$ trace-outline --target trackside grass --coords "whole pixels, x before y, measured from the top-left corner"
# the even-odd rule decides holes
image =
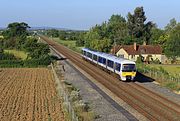
[[[169,73],[171,73],[173,75],[180,74],[180,65],[169,65],[171,64],[167,65],[164,65],[160,64],[162,65],[157,64],[159,65],[155,64],[151,64],[148,66],[152,67],[159,68],[161,67]]]
[[[25,60],[27,57],[27,53],[23,52],[25,51],[13,50],[5,50],[4,49],[5,53],[9,53],[14,55],[14,56],[23,60]]]
[[[74,40],[61,40],[58,38],[54,38],[52,39],[59,43],[75,51],[79,53],[81,53],[81,49],[84,47],[77,47],[76,45],[76,41]]]
[[[179,66],[172,66],[172,68],[169,64],[168,67],[166,66],[160,65],[156,66],[140,64],[137,64],[138,71],[152,78],[162,86],[164,86],[172,90],[178,91],[179,93],[180,89],[180,74],[178,73],[174,73],[178,71],[179,71],[177,67]],[[167,69],[169,70],[167,72],[166,68]],[[171,70],[173,71],[170,71]]]

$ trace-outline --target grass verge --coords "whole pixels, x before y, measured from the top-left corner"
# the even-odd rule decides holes
[[[27,58],[27,53],[23,52],[25,51],[12,50],[4,50],[5,53],[9,53],[12,54],[17,58],[24,60]]]
[[[76,88],[70,83],[66,81],[64,82],[65,84],[69,94],[70,100],[72,102],[73,108],[74,109],[79,121],[91,121],[95,119],[95,115],[93,111],[91,109],[89,105],[90,105],[89,103],[85,102],[83,102],[81,95],[80,97],[80,92],[79,92],[80,90]]]
[[[171,72],[171,71],[168,70],[168,71],[164,69],[166,68],[167,69],[167,67],[165,66],[163,67],[166,67],[164,68],[162,67],[163,65],[153,66],[152,68],[152,65],[148,66],[150,65],[141,64],[137,64],[138,71],[156,80],[160,85],[168,88],[174,91],[178,91],[179,93],[180,89],[180,76],[177,72],[176,74]],[[169,69],[171,67],[169,66],[168,66]],[[175,68],[176,68],[176,66],[172,67]],[[174,72],[176,71],[178,70],[174,70]]]
[[[58,38],[53,38],[53,40],[54,40],[60,44],[61,44],[73,50],[74,51],[79,52],[77,53],[81,53],[81,49],[84,47],[77,47],[76,45],[76,41],[74,40],[61,40]]]
[[[180,74],[180,65],[169,65],[155,64],[149,64],[148,66],[152,67],[159,68],[161,67],[169,73],[173,75]]]

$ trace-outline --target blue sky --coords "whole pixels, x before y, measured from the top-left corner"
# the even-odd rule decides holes
[[[8,23],[15,22],[22,22],[22,21],[27,23],[31,26],[44,26],[55,27],[75,29],[88,29],[96,24],[100,24],[104,21],[108,20],[112,14],[120,14],[125,17],[129,11],[132,13],[135,8],[139,6],[143,6],[148,21],[152,21],[156,23],[158,27],[163,28],[168,23],[170,19],[175,18],[180,23],[180,0],[0,0],[0,27],[7,27]]]

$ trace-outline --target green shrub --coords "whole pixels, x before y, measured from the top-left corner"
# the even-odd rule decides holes
[[[39,59],[35,59],[23,60],[1,60],[0,62],[0,66],[1,68],[5,67],[3,68],[7,67],[5,68],[11,67],[9,68],[16,67],[44,67],[50,64],[51,62],[51,60],[49,56],[45,57],[43,57]]]
[[[165,83],[165,86],[171,89],[176,90],[178,87],[177,83],[173,82],[169,82]]]
[[[160,72],[166,75],[170,75],[169,74],[164,68],[160,66],[159,69]]]
[[[13,54],[7,53],[0,53],[0,60],[16,60],[17,59]]]
[[[140,54],[137,58],[136,63],[141,63],[139,64],[143,63],[143,58]]]
[[[157,58],[156,59],[152,61],[152,63],[157,64],[161,64],[160,60]]]
[[[9,68],[16,67],[23,67],[24,64],[22,60],[2,60],[0,61],[0,65],[1,69],[3,67],[11,67]]]

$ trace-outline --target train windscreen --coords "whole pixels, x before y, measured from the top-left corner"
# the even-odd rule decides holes
[[[129,72],[136,71],[136,67],[135,64],[123,64],[122,69],[123,72]]]

